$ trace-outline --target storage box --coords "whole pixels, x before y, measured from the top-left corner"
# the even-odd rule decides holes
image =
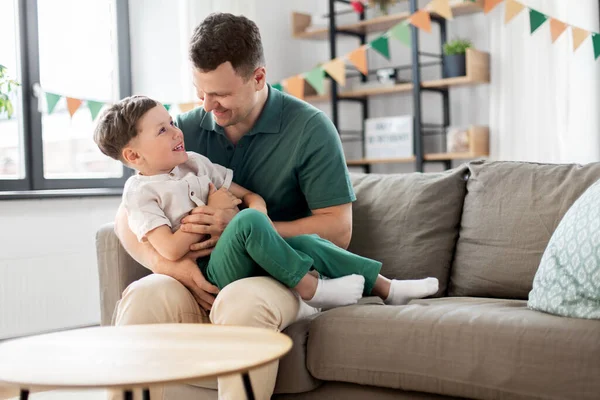
[[[365,120],[366,159],[371,159],[394,158],[402,158],[414,156],[413,137],[413,116],[400,116],[396,117],[372,118]]]

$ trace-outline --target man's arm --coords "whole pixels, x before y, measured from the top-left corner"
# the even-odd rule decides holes
[[[350,243],[352,232],[352,203],[347,203],[341,205],[312,210],[313,215],[293,221],[285,222],[275,222],[274,224],[279,234],[285,238],[305,234],[317,234],[321,237],[332,242],[342,248],[347,249]]]
[[[201,307],[210,311],[214,298],[214,294],[218,293],[218,288],[208,282],[204,277],[197,266],[194,259],[211,253],[205,250],[191,254],[177,261],[170,261],[164,258],[147,242],[142,243],[138,241],[136,236],[129,228],[126,209],[121,205],[118,210],[115,222],[115,231],[121,243],[127,252],[139,263],[153,272],[170,276],[177,280],[187,287],[197,300]]]

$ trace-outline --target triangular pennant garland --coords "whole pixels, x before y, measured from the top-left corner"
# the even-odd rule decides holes
[[[340,58],[337,58],[323,65],[323,69],[339,84],[344,87],[346,83],[346,71],[345,64],[344,60]]]
[[[553,43],[561,36],[563,32],[567,29],[568,25],[556,19],[552,18],[550,20],[550,28],[552,41]]]
[[[484,3],[484,13],[486,14],[493,10],[497,5],[503,1],[504,0],[485,0]]]
[[[348,60],[364,75],[368,75],[368,70],[366,54],[366,44],[353,51],[347,55]]]
[[[325,93],[324,82],[324,71],[321,67],[317,67],[305,74],[305,80],[316,90],[319,95],[323,95]]]
[[[590,32],[576,27],[572,27],[573,39],[573,51],[576,51],[585,40],[590,34]]]
[[[409,18],[409,22],[416,27],[426,32],[431,33],[431,19],[430,15],[427,11],[421,10],[416,12]]]
[[[428,8],[439,15],[448,20],[453,20],[453,15],[449,0],[433,0],[428,4]]]
[[[71,117],[72,117],[81,105],[82,104],[82,100],[69,97],[66,97],[67,107],[69,113]]]
[[[594,56],[596,60],[599,58],[600,58],[600,34],[596,33],[593,33],[592,37],[594,52]]]
[[[370,43],[371,47],[379,53],[389,60],[390,59],[389,50],[389,41],[387,36],[383,35],[376,39],[371,42]]]
[[[533,34],[548,18],[547,16],[534,9],[530,9],[530,33]]]
[[[104,103],[95,101],[88,100],[87,102],[86,102],[91,114],[92,120],[94,121],[98,115],[100,111],[104,105]]]
[[[397,40],[406,46],[411,47],[411,28],[405,21],[396,25],[389,30],[390,35]]]
[[[506,0],[505,7],[505,25],[509,22],[521,12],[525,7],[523,4],[515,0]]]
[[[304,99],[304,78],[299,75],[292,77],[287,79],[285,84],[286,90],[288,93],[300,99]]]
[[[171,104],[163,104],[163,105],[167,112],[171,109]]]
[[[57,94],[46,92],[45,94],[47,105],[47,110],[48,114],[52,114],[58,102],[61,98],[62,96]]]

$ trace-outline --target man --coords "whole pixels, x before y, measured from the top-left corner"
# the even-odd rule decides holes
[[[234,170],[233,181],[262,196],[267,203],[269,214],[281,236],[286,237],[315,233],[345,249],[350,243],[352,222],[351,203],[355,200],[337,131],[327,116],[312,106],[271,88],[266,82],[266,70],[260,34],[256,25],[246,18],[225,14],[213,14],[204,20],[194,31],[190,47],[194,84],[205,107],[179,116],[175,122],[184,133],[186,149],[205,155],[213,162]],[[170,262],[162,258],[146,243],[139,243],[128,227],[126,212],[120,207],[116,221],[116,232],[125,248],[135,259],[155,273],[129,285],[124,292],[116,313],[116,325],[151,323],[209,323],[263,327],[280,331],[302,316],[317,312],[299,300],[291,290],[269,277],[256,277],[237,281],[226,287],[214,298],[218,290],[206,281],[193,260],[209,254],[223,231],[236,212],[206,206],[197,208],[183,220],[183,229],[192,232],[211,235],[210,239],[193,245],[188,256],[176,262]],[[258,399],[269,399],[273,392],[278,363],[251,372],[250,377]],[[240,377],[219,379],[219,397],[225,399],[243,399],[243,387]]]

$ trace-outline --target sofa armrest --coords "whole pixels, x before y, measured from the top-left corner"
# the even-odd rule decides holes
[[[101,310],[101,325],[111,325],[114,311],[117,303],[120,299],[122,293],[129,284],[151,273],[151,271],[136,262],[124,249],[114,231],[114,223],[103,225],[96,233],[96,243],[97,259],[99,275]]]

